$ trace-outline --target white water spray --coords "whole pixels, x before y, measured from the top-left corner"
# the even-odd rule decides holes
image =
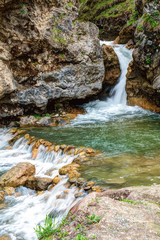
[[[14,240],[36,240],[37,238],[35,233],[34,228],[38,224],[44,221],[46,214],[52,213],[52,215],[56,216],[56,222],[60,222],[63,216],[65,216],[71,208],[79,199],[75,199],[74,195],[78,192],[76,187],[67,188],[66,184],[68,179],[68,176],[61,176],[62,180],[50,191],[46,191],[42,194],[38,196],[36,192],[30,189],[23,187],[17,188],[17,196],[6,196],[5,201],[6,207],[0,209],[0,236],[5,235],[9,235]],[[8,145],[8,141],[11,137],[7,130],[0,129],[0,140],[1,138],[0,147],[0,175],[19,163],[20,162],[29,162],[35,165],[36,169],[36,176],[44,177],[48,177],[47,172],[50,171],[51,177],[54,178],[58,174],[58,170],[65,165],[70,164],[76,156],[70,156],[65,154],[53,152],[46,152],[44,147],[42,146],[39,147],[39,152],[35,160],[32,159],[32,151],[31,153],[32,146],[28,146],[26,139],[21,139],[17,140],[12,149],[7,150],[6,148]]]

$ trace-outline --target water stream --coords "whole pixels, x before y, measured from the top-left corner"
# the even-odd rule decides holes
[[[134,107],[126,105],[126,94],[125,90],[127,67],[132,58],[132,51],[127,49],[121,45],[116,45],[114,48],[120,61],[121,73],[118,84],[113,89],[109,98],[102,101],[97,100],[84,105],[87,113],[84,115],[80,115],[68,125],[63,127],[49,128],[32,128],[28,130],[31,135],[61,144],[72,144],[76,146],[87,146],[102,151],[98,157],[89,159],[82,168],[82,176],[87,180],[93,180],[106,187],[118,187],[129,186],[139,184],[145,184],[160,183],[159,173],[160,169],[159,165],[160,159],[159,139],[160,137],[160,117],[156,114],[138,107]],[[44,220],[45,216],[51,212],[57,217],[56,222],[60,221],[61,219],[77,201],[74,196],[77,191],[76,186],[68,189],[69,194],[63,195],[66,188],[67,177],[65,175],[62,180],[51,191],[47,191],[41,195],[37,195],[35,191],[22,187],[16,190],[19,194],[17,197],[13,196],[6,196],[5,201],[6,207],[0,208],[0,235],[7,234],[17,240],[31,240],[36,238],[33,228],[39,223]],[[41,146],[36,160],[32,160],[31,153],[31,146],[29,147],[24,139],[19,139],[14,145],[12,149],[6,150],[10,136],[8,129],[0,129],[0,175],[20,162],[28,161],[36,166],[36,175],[41,176],[46,176],[47,171],[52,170],[52,177],[56,176],[59,168],[73,161],[73,157],[55,153],[46,153]],[[104,42],[108,45],[113,45],[113,42]],[[61,198],[57,197],[60,195],[64,196]]]

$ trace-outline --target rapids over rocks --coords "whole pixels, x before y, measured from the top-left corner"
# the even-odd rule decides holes
[[[48,128],[33,128],[28,131],[31,135],[61,144],[73,144],[77,146],[87,146],[102,151],[101,155],[87,163],[82,168],[82,176],[87,180],[94,180],[101,185],[108,187],[114,187],[127,186],[137,184],[145,184],[160,183],[158,174],[159,170],[159,155],[160,153],[158,141],[160,137],[160,132],[159,115],[150,112],[137,107],[128,106],[126,102],[126,94],[125,90],[127,69],[129,63],[132,59],[132,50],[129,50],[122,45],[115,45],[114,49],[118,56],[121,68],[121,75],[118,83],[112,90],[109,98],[102,100],[96,100],[84,105],[87,113],[84,115],[80,115],[72,121],[70,125],[50,129]],[[56,216],[56,221],[59,222],[62,218],[79,199],[75,199],[74,194],[78,192],[76,187],[71,187],[65,198],[57,198],[66,188],[67,176],[63,176],[61,181],[50,191],[46,191],[42,194],[37,196],[35,191],[22,187],[15,189],[19,193],[19,197],[11,196],[6,196],[5,199],[6,206],[0,210],[0,236],[5,234],[9,235],[14,240],[31,240],[37,239],[33,228],[46,218],[44,217],[51,212]],[[56,176],[59,168],[72,162],[74,158],[68,155],[53,152],[47,154],[41,146],[35,160],[32,159],[31,148],[23,138],[16,141],[12,149],[6,149],[8,146],[8,141],[11,137],[8,129],[0,129],[0,175],[2,174],[18,163],[28,161],[36,166],[36,176],[44,176],[47,171],[54,168],[52,177]],[[113,42],[101,42],[101,44],[113,45]]]

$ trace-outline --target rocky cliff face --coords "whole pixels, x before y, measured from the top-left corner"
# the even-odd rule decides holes
[[[132,105],[138,105],[142,107],[156,112],[160,112],[160,2],[151,0],[136,0],[136,10],[139,18],[134,36],[135,46],[133,53],[133,61],[130,65],[127,77],[127,84],[126,88],[128,97],[128,103]]]
[[[99,29],[92,23],[85,23],[77,21],[78,11],[78,0],[46,0],[42,1],[38,0],[29,1],[29,0],[20,1],[10,0],[6,1],[0,0],[0,75],[0,117],[5,117],[21,115],[26,113],[35,112],[41,112],[45,111],[48,105],[53,105],[57,101],[63,101],[77,99],[84,99],[89,96],[96,94],[101,90],[104,77],[104,67],[101,48],[98,39]]]

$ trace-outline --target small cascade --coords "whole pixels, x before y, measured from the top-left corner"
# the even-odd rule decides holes
[[[34,231],[34,227],[38,224],[44,221],[46,214],[50,213],[54,216],[56,216],[56,221],[57,223],[61,221],[63,216],[65,216],[71,208],[77,201],[74,196],[78,192],[76,187],[70,187],[68,189],[66,185],[69,177],[65,176],[61,176],[61,181],[54,187],[50,191],[46,191],[42,194],[38,195],[34,190],[28,189],[25,187],[20,187],[16,189],[19,196],[15,197],[14,195],[5,197],[5,201],[6,207],[0,210],[0,236],[5,234],[10,235],[13,240],[33,240],[37,239],[36,235]],[[11,137],[9,131],[0,129],[0,137],[1,141],[0,148],[0,175],[19,163],[27,161],[35,165],[36,169],[36,176],[43,177],[48,177],[47,173],[49,170],[51,174],[50,177],[54,178],[58,174],[58,170],[65,165],[69,164],[73,161],[76,156],[67,155],[61,152],[46,152],[44,146],[40,145],[38,150],[38,154],[35,160],[32,159],[32,145],[29,146],[24,138],[17,140],[11,149],[6,149],[8,145],[8,141]],[[67,194],[64,193],[67,191]]]

